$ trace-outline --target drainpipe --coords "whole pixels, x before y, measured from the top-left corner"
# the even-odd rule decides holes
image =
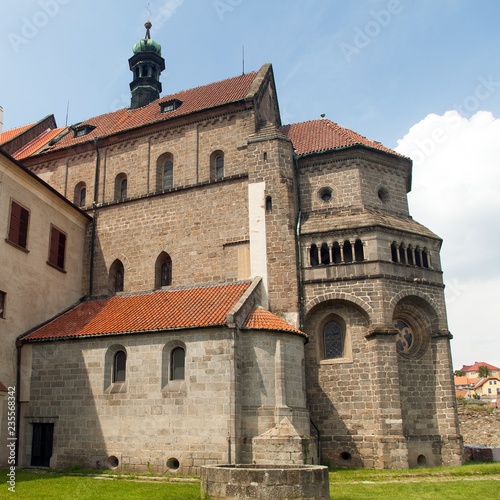
[[[94,189],[94,198],[92,203],[93,211],[91,234],[90,257],[89,282],[89,296],[91,297],[93,294],[93,280],[94,262],[95,244],[95,240],[97,217],[97,212],[96,210],[98,198],[99,176],[100,153],[98,146],[98,138],[95,138],[94,141],[96,153],[95,178]]]
[[[298,287],[299,315],[299,329],[303,330],[304,322],[304,304],[303,281],[302,250],[301,252],[301,233],[302,215],[300,189],[300,178],[298,162],[298,155],[294,152],[293,158],[295,169],[295,181],[298,210],[296,226],[296,249],[298,265],[297,277]]]
[[[310,422],[316,431],[317,435],[317,446],[318,460],[318,464],[322,464],[322,459],[321,440],[321,436],[319,428],[317,426],[311,418]]]
[[[20,404],[21,378],[21,353],[22,343],[18,340],[16,340],[17,363],[16,380],[16,399],[15,428],[15,466],[17,466],[19,462],[19,450],[20,428],[20,413],[21,409]]]

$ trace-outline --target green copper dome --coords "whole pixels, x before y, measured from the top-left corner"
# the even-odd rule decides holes
[[[133,47],[133,53],[136,54],[140,52],[152,52],[158,54],[156,55],[161,55],[161,45],[151,39],[150,34],[150,29],[152,25],[149,21],[145,23],[146,33],[145,38],[136,43]]]

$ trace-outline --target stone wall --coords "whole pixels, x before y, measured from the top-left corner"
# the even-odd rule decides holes
[[[460,427],[460,431],[463,437],[464,445],[477,445],[487,447],[500,448],[500,409],[492,409],[491,411],[484,408],[480,410],[475,410],[459,405],[459,412],[458,412]]]

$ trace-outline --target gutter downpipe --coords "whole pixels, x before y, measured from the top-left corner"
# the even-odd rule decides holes
[[[21,352],[22,344],[18,337],[16,340],[17,366],[16,375],[16,396],[15,431],[15,461],[14,465],[17,467],[19,463],[19,453],[20,425],[21,417],[20,419],[21,405],[20,399],[21,383]]]
[[[303,282],[303,268],[302,263],[301,240],[301,234],[302,214],[300,190],[300,176],[298,162],[299,157],[294,150],[293,157],[295,169],[296,185],[296,191],[298,210],[296,226],[296,249],[298,264],[298,270],[297,274],[298,282],[299,320],[299,329],[303,330],[304,322],[304,305]]]
[[[304,322],[304,305],[303,282],[303,271],[301,245],[301,231],[302,215],[300,191],[300,175],[298,163],[299,156],[294,152],[293,157],[294,161],[296,178],[298,210],[296,228],[296,247],[298,263],[298,294],[300,313],[299,312],[300,320],[300,329],[303,330]],[[314,428],[317,434],[317,445],[318,463],[322,464],[321,434],[318,427],[310,417],[310,422]]]
[[[100,155],[98,146],[98,142],[99,138],[95,138],[94,141],[96,153],[95,178],[94,189],[94,197],[92,205],[93,212],[91,236],[90,253],[89,280],[89,296],[91,297],[93,294],[93,280],[94,262],[95,244],[96,224],[97,212],[96,210],[98,198],[99,177]]]

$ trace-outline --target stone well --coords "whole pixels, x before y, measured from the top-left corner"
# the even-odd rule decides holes
[[[330,499],[329,488],[328,468],[324,466],[310,465],[265,465],[238,464],[234,465],[213,465],[201,467],[200,477],[201,481],[201,499],[223,500],[239,500],[248,498],[264,500],[270,499],[275,500],[289,499],[316,500]]]

